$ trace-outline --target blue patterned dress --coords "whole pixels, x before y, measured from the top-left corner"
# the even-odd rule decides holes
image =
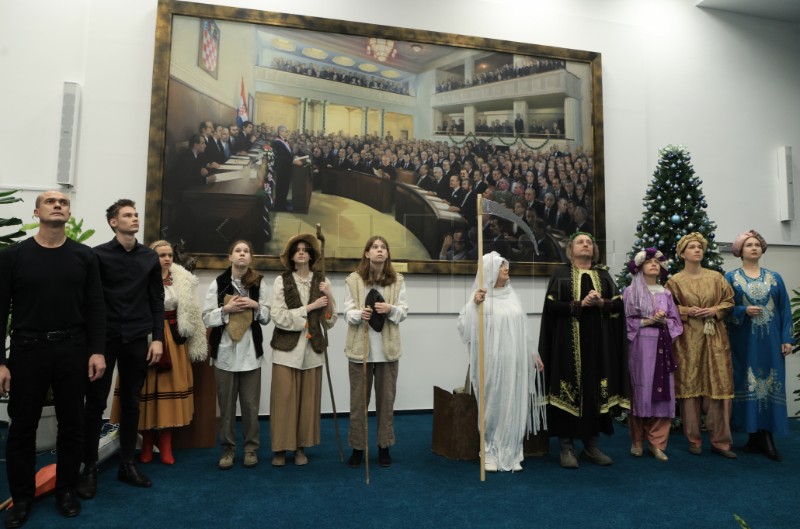
[[[788,428],[785,382],[785,361],[781,351],[781,344],[794,342],[792,335],[792,318],[789,298],[782,279],[778,273],[762,268],[758,278],[751,278],[740,268],[729,272],[725,276],[735,292],[735,305],[730,317],[729,333],[733,359],[734,383],[734,394],[732,426],[735,431],[753,433],[760,429],[779,434],[787,434]],[[762,312],[753,318],[744,313],[749,305],[761,306]]]

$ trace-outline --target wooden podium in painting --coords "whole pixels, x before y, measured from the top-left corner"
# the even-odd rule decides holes
[[[480,458],[480,448],[478,424],[478,409],[476,400],[473,394],[450,392],[438,387],[434,387],[433,427],[432,440],[432,451],[448,459],[457,460],[475,460]],[[527,438],[523,444],[523,452],[525,457],[533,456],[537,457],[548,455],[549,439],[547,432],[541,432]]]
[[[192,422],[187,426],[174,429],[173,434],[173,447],[178,448],[213,448],[216,444],[218,429],[218,423],[216,389],[214,374],[214,369],[207,360],[201,363],[192,363],[194,382],[194,414]]]

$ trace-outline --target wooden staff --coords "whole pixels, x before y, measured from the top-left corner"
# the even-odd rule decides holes
[[[478,308],[479,346],[479,419],[480,441],[480,480],[485,482],[485,389],[484,374],[485,370],[484,365],[484,314],[483,303],[479,303]],[[478,236],[477,277],[478,289],[483,288],[483,269],[482,265],[483,253],[482,206],[482,195],[477,195],[477,211],[478,219],[477,226]]]
[[[321,325],[324,339],[324,351],[323,349],[325,369],[327,376],[329,390],[333,411],[334,426],[340,462],[344,462],[344,458],[338,423],[337,413],[328,357],[327,349],[328,345],[328,338],[327,327],[323,316],[323,321]],[[326,278],[325,255],[325,238],[321,230],[321,226],[318,222],[316,225],[316,238],[321,242],[321,254],[320,259],[321,267],[321,271],[324,281]]]
[[[369,463],[369,438],[368,415],[369,394],[370,390],[367,384],[368,377],[367,376],[367,360],[369,349],[369,325],[368,321],[364,321],[364,352],[362,360],[363,364],[364,407],[365,453],[365,481],[368,486],[370,484]]]

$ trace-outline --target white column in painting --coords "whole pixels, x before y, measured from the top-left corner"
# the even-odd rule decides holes
[[[473,105],[466,105],[464,108],[464,134],[471,133],[475,133],[476,107]]]
[[[445,120],[444,114],[438,110],[433,110],[433,117],[434,133],[442,130],[442,125]],[[447,120],[447,121],[449,125],[449,120]]]
[[[473,58],[467,58],[464,62],[464,81],[470,80],[471,81],[474,77],[474,72],[475,66]]]
[[[564,103],[564,133],[570,145],[583,145],[583,136],[581,124],[580,108],[580,103],[578,99],[570,97],[566,97]]]

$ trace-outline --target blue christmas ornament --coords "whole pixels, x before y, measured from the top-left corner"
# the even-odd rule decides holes
[[[666,206],[662,204],[659,208],[660,211],[663,212],[667,210]]]
[[[679,215],[675,214],[671,216],[670,221],[674,224],[676,225],[680,222],[681,218]]]
[[[704,208],[707,208],[708,205],[706,201],[702,201],[701,205],[703,209]]]
[[[691,222],[687,224],[687,228],[690,229],[694,229],[695,226],[694,223]]]

